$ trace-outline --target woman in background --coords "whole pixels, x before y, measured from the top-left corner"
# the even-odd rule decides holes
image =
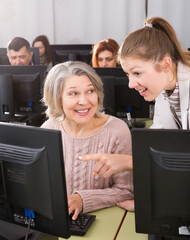
[[[133,199],[133,192],[132,173],[128,171],[113,175],[106,179],[99,175],[93,177],[93,170],[95,165],[95,161],[81,162],[78,156],[95,153],[102,153],[131,154],[131,137],[129,129],[126,123],[119,119],[102,113],[103,95],[103,86],[99,76],[95,73],[94,69],[87,64],[82,62],[73,62],[69,61],[55,65],[49,72],[45,81],[44,88],[44,101],[47,108],[47,115],[49,118],[41,127],[58,130],[62,131],[62,137],[64,157],[64,162],[66,175],[68,199],[69,215],[74,211],[73,219],[75,220],[80,212],[88,212],[97,210],[103,208],[114,206],[118,203],[129,199]]]
[[[48,38],[44,35],[39,35],[41,36],[37,36],[33,41],[32,46],[38,48],[39,48],[40,65],[44,65],[47,66],[48,70],[52,67],[51,54],[50,46]]]
[[[119,65],[117,61],[117,54],[119,49],[119,45],[118,44],[115,40],[111,39],[105,39],[98,43],[93,46],[92,55],[92,66],[95,67],[115,67],[119,66]]]

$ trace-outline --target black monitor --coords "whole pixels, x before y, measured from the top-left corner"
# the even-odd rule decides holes
[[[0,220],[22,226],[27,227],[29,222],[30,214],[35,216],[31,219],[30,228],[38,231],[65,238],[70,238],[69,217],[68,210],[67,195],[62,146],[61,132],[56,130],[43,129],[38,127],[24,126],[16,124],[4,123],[0,123],[0,209]]]
[[[10,64],[7,54],[7,48],[0,48],[0,65],[10,65]],[[33,52],[32,61],[33,64],[36,65],[40,65],[39,53],[39,49],[34,47],[31,47],[31,51]]]
[[[0,48],[0,65],[10,65],[10,64],[7,54],[7,49],[5,48]]]
[[[34,115],[43,113],[45,110],[41,103],[43,87],[44,80],[47,67],[38,65],[28,66],[13,66],[9,65],[7,66],[0,66],[0,121],[8,121],[6,122],[14,121],[14,119],[20,119],[33,117]],[[40,121],[39,125],[43,124]]]
[[[150,118],[150,110],[152,106],[150,105],[153,104],[146,101],[145,101],[143,97],[135,90],[128,87],[129,80],[127,76],[121,67],[109,68],[102,68],[96,67],[98,68],[94,68],[97,73],[100,77],[103,83],[104,87],[104,93],[105,97],[104,104],[105,112],[112,115],[116,116],[119,118],[127,118],[127,113],[130,113],[132,118],[136,119],[137,118]]]
[[[190,236],[190,131],[186,130],[170,129],[171,130],[161,129],[132,129],[133,162],[135,208],[136,232],[149,234],[151,240],[155,239],[157,240],[166,239],[168,240],[175,239],[171,237],[179,237],[178,240],[184,237],[182,236]]]
[[[91,51],[92,53],[92,44],[57,44],[53,45],[50,45],[51,50],[51,54],[52,60],[53,65],[55,65],[62,62],[71,61],[81,61],[91,65],[91,60],[92,56]]]

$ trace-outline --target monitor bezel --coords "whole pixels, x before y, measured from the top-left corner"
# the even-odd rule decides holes
[[[64,54],[69,56],[70,53],[74,55],[75,54],[79,54],[79,55],[85,52],[89,55],[89,60],[85,62],[91,65],[92,49],[93,44],[51,44],[50,46],[52,62],[53,66],[59,63],[64,62],[62,61],[58,61],[56,56],[59,51],[62,51]],[[70,57],[73,59],[67,59],[66,61],[70,60],[74,60],[76,61],[78,60],[77,57]]]
[[[37,148],[43,148],[45,147],[48,157],[47,159],[49,168],[49,179],[51,191],[52,207],[53,215],[53,219],[48,218],[39,214],[39,212],[36,216],[35,220],[35,228],[32,224],[31,229],[57,236],[66,238],[70,238],[69,216],[68,209],[67,194],[65,173],[64,166],[61,131],[56,130],[46,129],[37,127],[18,125],[20,124],[0,123],[0,143],[12,145],[20,147]],[[20,224],[14,221],[14,219],[7,216],[7,219],[3,216],[0,215],[1,220],[16,224],[23,226],[23,224]],[[31,189],[33,190],[35,195],[35,189]]]
[[[135,210],[135,224],[137,233],[145,233],[153,236],[156,235],[163,237],[166,236],[184,237],[178,234],[179,228],[183,223],[181,216],[172,216],[155,218],[153,212],[153,196],[151,195],[154,191],[151,190],[154,188],[152,180],[152,167],[151,148],[156,150],[160,152],[186,153],[190,154],[189,141],[190,143],[190,130],[174,129],[132,129],[132,143],[133,165],[134,188]],[[179,187],[176,191],[176,197],[174,200],[178,198],[178,191]],[[174,188],[174,185],[170,186]],[[186,217],[184,215],[184,220]],[[166,196],[162,196],[163,198]]]

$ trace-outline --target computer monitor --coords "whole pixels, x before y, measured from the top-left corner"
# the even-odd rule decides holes
[[[10,64],[9,60],[7,56],[7,49],[5,48],[0,48],[0,65],[10,65]]]
[[[9,58],[8,60],[7,53],[7,48],[0,48],[0,65],[10,65]],[[40,65],[39,53],[39,49],[34,47],[31,47],[31,51],[33,52],[32,61],[33,64],[36,65]]]
[[[104,87],[104,93],[105,97],[104,104],[104,108],[106,113],[113,115],[119,118],[127,118],[127,113],[130,113],[132,118],[136,119],[137,118],[150,118],[150,112],[151,104],[153,104],[146,101],[145,101],[143,97],[139,95],[139,93],[135,90],[128,87],[129,80],[127,76],[121,67],[109,68],[102,68],[96,67],[98,68],[94,68],[97,73],[100,77],[103,83]]]
[[[28,212],[33,211],[34,217],[31,222],[31,228],[42,232],[61,237],[66,238],[70,237],[69,217],[68,210],[67,195],[62,146],[61,132],[57,130],[53,130],[7,123],[0,123],[0,209],[0,220],[16,224],[22,226],[28,227],[29,218],[26,217],[25,212],[25,208]]]
[[[42,114],[45,110],[41,103],[43,87],[44,80],[47,67],[38,65],[28,66],[13,66],[9,65],[7,66],[0,66],[0,121],[11,121],[15,118],[24,118],[28,117],[29,118],[36,114]]]
[[[92,56],[91,51],[92,53],[92,44],[57,44],[53,45],[50,45],[52,61],[53,65],[55,65],[62,62],[71,61],[81,61],[91,65],[91,60]]]
[[[133,166],[134,183],[135,213],[136,233],[148,233],[151,239],[162,240],[166,239],[168,240],[175,236],[181,239],[185,235],[190,236],[190,144],[190,131],[186,130],[170,129],[171,130],[161,129],[132,129],[132,136]]]

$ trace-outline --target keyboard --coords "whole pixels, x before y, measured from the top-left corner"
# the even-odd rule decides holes
[[[85,235],[85,234],[94,221],[96,217],[95,215],[83,214],[79,214],[77,219],[76,220],[72,220],[72,213],[69,218],[70,224],[70,229],[71,235],[76,235],[81,236]]]

